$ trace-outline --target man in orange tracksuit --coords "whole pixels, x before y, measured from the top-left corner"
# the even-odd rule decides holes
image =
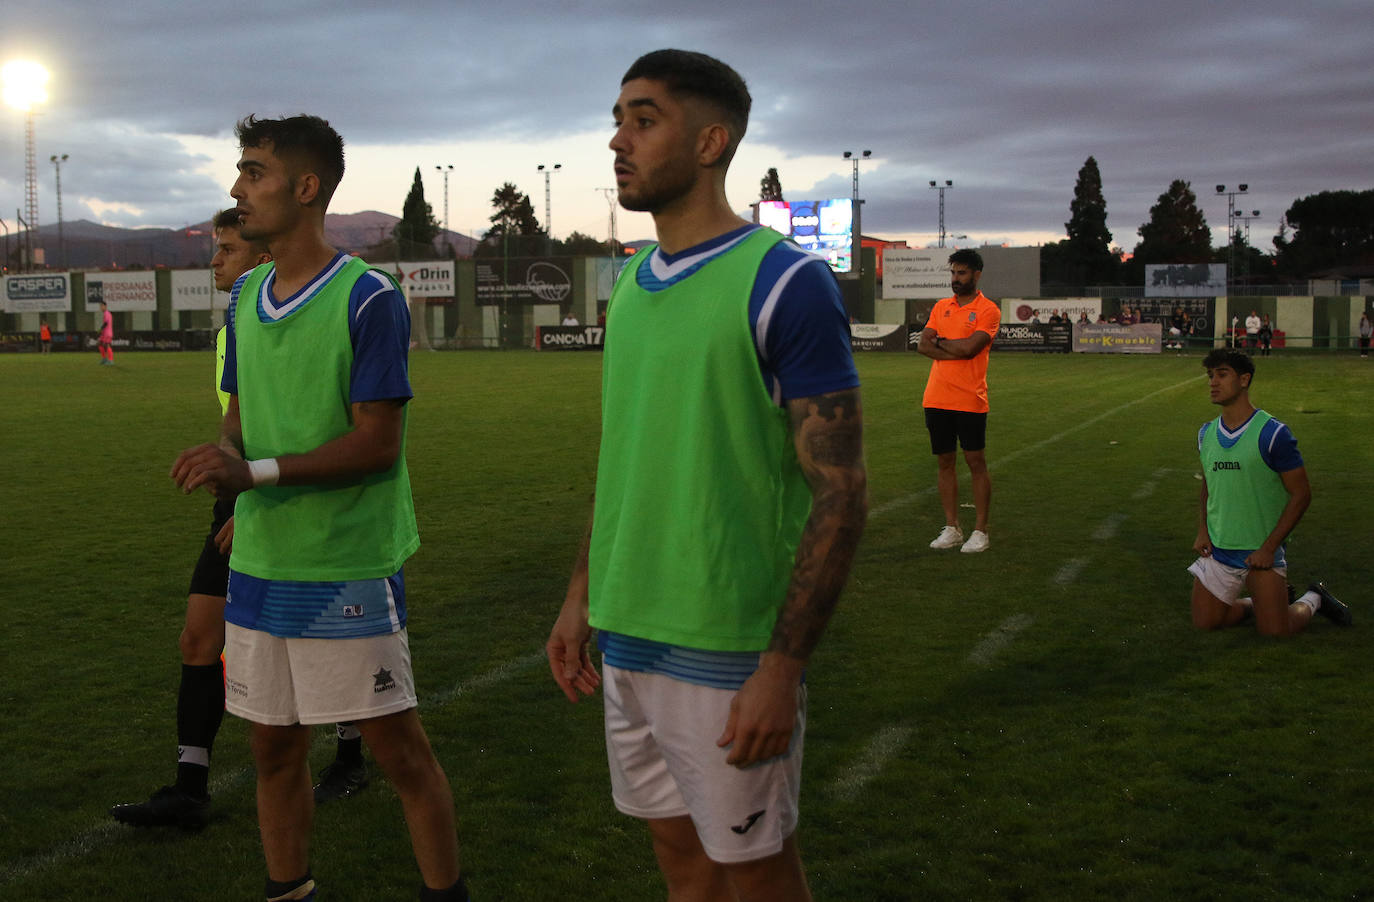
[[[938,461],[938,487],[947,523],[930,547],[940,550],[960,546],[963,553],[975,553],[988,549],[988,522],[991,488],[984,451],[987,414],[989,410],[986,376],[990,348],[1000,325],[1000,309],[977,289],[984,262],[976,250],[958,250],[949,257],[953,296],[936,303],[919,340],[917,350],[933,360],[922,402],[932,450]],[[958,492],[956,466],[956,446],[961,447],[971,474],[976,518],[975,527],[966,542],[958,523]]]

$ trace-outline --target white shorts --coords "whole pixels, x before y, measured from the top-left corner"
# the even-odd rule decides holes
[[[605,729],[614,803],[621,812],[648,820],[690,815],[707,856],[725,864],[755,860],[777,854],[797,826],[806,708],[806,689],[798,687],[797,724],[787,753],[743,769],[725,763],[729,750],[715,745],[725,726],[734,692],[684,682],[664,675],[629,671],[604,664]]]
[[[1198,557],[1188,569],[1207,590],[1219,600],[1228,605],[1234,604],[1247,590],[1245,584],[1248,569],[1228,566],[1210,556]],[[1286,567],[1273,567],[1272,571],[1286,578]]]
[[[417,706],[406,630],[374,637],[339,639],[283,638],[227,623],[225,636],[226,710],[249,721],[269,725],[332,723],[379,717]]]

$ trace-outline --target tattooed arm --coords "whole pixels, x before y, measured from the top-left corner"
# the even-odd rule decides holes
[[[788,401],[791,429],[799,462],[812,493],[812,507],[800,540],[788,592],[757,672],[743,685],[733,701],[727,725],[717,745],[733,745],[726,762],[741,767],[784,753],[795,728],[797,690],[807,661],[823,633],[848,576],[867,515],[866,473],[863,459],[861,402],[858,388]]]

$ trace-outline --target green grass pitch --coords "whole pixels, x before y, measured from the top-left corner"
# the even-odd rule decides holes
[[[1199,357],[993,356],[989,450],[994,486],[991,551],[975,556],[926,549],[942,522],[919,404],[928,361],[916,355],[862,355],[872,515],[846,596],[812,664],[800,842],[818,900],[991,899],[1350,899],[1374,894],[1371,648],[1374,472],[1374,365],[1353,355],[1262,358],[1251,397],[1295,430],[1316,496],[1289,548],[1291,581],[1323,579],[1354,608],[1356,627],[1344,631],[1321,619],[1295,640],[1265,640],[1247,628],[1205,635],[1190,629],[1187,602],[1198,489],[1195,429],[1216,412],[1207,401]],[[177,646],[188,576],[210,518],[208,495],[181,496],[166,475],[177,451],[216,434],[209,354],[125,354],[103,369],[92,355],[0,355],[0,602],[4,609],[0,646],[0,899],[257,899],[263,877],[244,724],[226,717],[211,768],[215,819],[202,833],[127,830],[108,820],[109,805],[141,798],[174,775]],[[653,899],[663,895],[643,826],[616,813],[609,799],[598,703],[566,704],[540,657],[588,513],[597,446],[599,362],[597,355],[476,352],[414,355],[409,455],[423,546],[408,566],[411,640],[425,724],[454,788],[466,871],[478,900]],[[419,881],[395,795],[380,776],[360,797],[317,812],[311,861],[324,899],[413,899]],[[322,727],[311,760],[316,771],[330,756],[331,732]]]

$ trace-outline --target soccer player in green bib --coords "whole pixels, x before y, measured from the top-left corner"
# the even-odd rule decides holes
[[[859,388],[837,284],[823,259],[735,215],[725,196],[726,171],[746,128],[751,100],[742,78],[726,64],[700,53],[662,49],[639,58],[622,78],[611,147],[621,206],[653,214],[659,244],[637,254],[621,273],[608,307],[603,365],[602,430],[592,522],[546,648],[553,677],[571,702],[604,686],[605,727],[614,803],[622,812],[646,820],[670,900],[810,900],[796,838],[806,704],[803,673],[840,596],[866,519],[867,503]],[[603,656],[604,684],[587,652],[593,627]]]
[[[1351,625],[1351,612],[1318,581],[1296,600],[1289,600],[1285,543],[1311,501],[1311,488],[1296,441],[1288,427],[1251,403],[1248,391],[1256,369],[1250,356],[1235,348],[1217,348],[1204,357],[1211,403],[1221,407],[1221,415],[1200,427],[1197,441],[1203,472],[1198,532],[1194,547],[1200,557],[1188,568],[1195,575],[1191,604],[1193,625],[1204,630],[1231,626],[1253,616],[1257,629],[1264,635],[1289,636],[1302,631],[1317,612],[1342,625]]]
[[[208,776],[213,743],[221,724],[225,706],[224,675],[220,661],[224,643],[224,608],[229,572],[229,548],[232,543],[234,500],[228,496],[214,500],[211,526],[191,577],[183,632],[179,636],[182,666],[176,709],[177,747],[177,769],[175,782],[156,791],[146,802],[119,804],[109,810],[118,822],[136,826],[178,826],[191,829],[206,825],[209,814]],[[216,290],[230,292],[238,276],[271,259],[265,243],[244,241],[239,233],[239,218],[235,209],[218,211],[212,222],[216,250],[211,263]],[[225,328],[217,333],[214,384],[223,416],[231,398],[221,387],[225,348]]]
[[[268,900],[305,900],[316,895],[308,861],[313,798],[307,760],[313,723],[353,721],[401,800],[422,877],[421,900],[467,900],[461,875],[451,790],[418,717],[406,628],[404,562],[419,546],[405,457],[409,318],[404,300],[390,276],[330,247],[324,236],[325,210],[344,170],[343,139],[320,117],[297,116],[283,119],[244,119],[236,129],[242,153],[233,189],[243,239],[266,242],[273,259],[238,279],[231,297],[222,388],[231,395],[218,442],[185,450],[176,460],[171,475],[184,492],[204,486],[218,497],[237,497],[225,616],[226,710],[250,721],[260,830],[268,874]]]

